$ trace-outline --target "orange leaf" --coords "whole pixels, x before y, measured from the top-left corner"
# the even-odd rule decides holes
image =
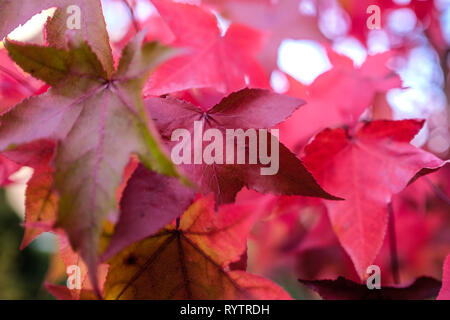
[[[128,247],[110,260],[110,267],[105,286],[104,295],[106,299],[291,299],[285,291],[269,280],[243,271],[230,271],[229,264],[240,259],[246,248],[246,238],[260,211],[253,205],[222,205],[218,213],[214,213],[214,202],[211,196],[197,200],[182,216],[178,226],[171,224],[167,226],[158,233]]]

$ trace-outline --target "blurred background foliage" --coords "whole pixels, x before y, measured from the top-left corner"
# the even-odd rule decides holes
[[[52,297],[42,286],[50,261],[50,253],[40,248],[38,243],[34,243],[23,250],[19,250],[24,230],[21,225],[22,221],[10,206],[6,200],[5,190],[0,190],[0,299],[48,299]]]

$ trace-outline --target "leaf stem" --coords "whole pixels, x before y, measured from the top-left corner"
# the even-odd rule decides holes
[[[448,205],[450,205],[450,198],[437,186],[427,177],[424,177],[425,181],[428,183],[435,193],[437,197],[447,204]]]
[[[35,89],[28,84],[27,82],[22,79],[21,79],[15,75],[9,70],[1,66],[0,67],[0,71],[1,71],[8,76],[17,82],[30,92],[32,94],[34,94],[35,93]]]
[[[388,205],[388,221],[389,243],[390,248],[391,266],[391,270],[393,279],[395,284],[399,284],[400,282],[399,266],[398,257],[396,238],[395,219],[393,209],[391,201]]]
[[[135,16],[133,7],[129,4],[127,0],[122,0],[122,1],[127,8],[128,8],[133,25],[135,29],[135,30],[137,34],[140,30],[141,29],[138,21],[137,21]]]

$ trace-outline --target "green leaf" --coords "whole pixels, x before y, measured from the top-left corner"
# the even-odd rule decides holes
[[[8,41],[7,46],[12,58],[28,72],[31,67],[35,68],[35,75],[51,83],[53,87],[45,94],[27,99],[0,118],[0,151],[13,144],[18,145],[44,138],[57,140],[59,142],[54,161],[55,173],[54,188],[59,198],[57,226],[61,227],[68,233],[71,243],[80,253],[91,271],[96,270],[98,259],[99,236],[104,218],[110,213],[117,210],[115,194],[122,180],[122,174],[131,154],[137,154],[146,166],[168,175],[180,176],[162,147],[159,136],[150,119],[145,113],[141,96],[142,87],[148,74],[156,65],[155,61],[160,61],[168,57],[168,49],[155,44],[147,45],[141,48],[142,35],[138,35],[125,49],[118,72],[109,80],[105,79],[105,74],[96,56],[86,42],[81,42],[77,36],[69,38],[69,49],[65,50],[24,44]],[[65,70],[64,74],[53,70]],[[94,283],[96,275],[92,275]],[[53,58],[51,52],[55,53]]]

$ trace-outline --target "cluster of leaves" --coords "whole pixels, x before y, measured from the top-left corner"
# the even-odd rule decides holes
[[[58,8],[45,25],[45,45],[22,43],[5,38],[4,44],[9,56],[0,50],[1,69],[8,76],[1,80],[0,125],[0,181],[7,185],[9,175],[23,166],[33,167],[34,173],[27,185],[24,248],[44,231],[58,234],[63,264],[80,266],[83,288],[74,290],[48,283],[47,289],[61,299],[290,299],[289,293],[264,276],[277,267],[290,265],[302,282],[326,298],[429,298],[437,295],[441,282],[425,276],[437,276],[429,265],[402,270],[414,282],[390,283],[379,292],[369,294],[364,284],[367,268],[379,259],[384,274],[399,258],[384,248],[386,241],[395,246],[395,219],[407,226],[396,233],[407,238],[419,222],[427,234],[410,251],[431,253],[430,240],[448,218],[436,214],[433,222],[415,213],[407,200],[411,187],[426,188],[422,177],[444,166],[447,162],[409,143],[424,125],[424,120],[394,120],[389,116],[377,116],[376,97],[402,85],[399,77],[385,66],[393,51],[368,57],[360,67],[325,44],[332,67],[307,87],[287,76],[290,88],[284,95],[271,90],[268,76],[276,67],[277,48],[286,37],[323,39],[314,17],[300,15],[297,1],[209,0],[197,5],[161,0],[150,1],[157,11],[141,24],[149,25],[140,32],[137,20],[119,42],[110,42],[99,0],[76,0],[16,1],[0,0],[0,39],[44,8]],[[169,158],[171,132],[182,127],[193,133],[195,121],[202,121],[204,128],[229,129],[280,129],[279,172],[271,176],[259,175],[264,164],[198,164],[175,166]],[[82,29],[66,30],[67,6],[75,4],[81,8]],[[257,243],[253,253],[257,275],[247,272],[247,243],[250,238]],[[212,8],[232,22],[223,33]],[[440,296],[445,298],[449,291],[446,277]],[[437,259],[450,248],[450,243],[433,258]],[[371,118],[360,120],[370,110]],[[404,193],[396,203],[394,195]],[[193,146],[202,150],[206,144]]]

